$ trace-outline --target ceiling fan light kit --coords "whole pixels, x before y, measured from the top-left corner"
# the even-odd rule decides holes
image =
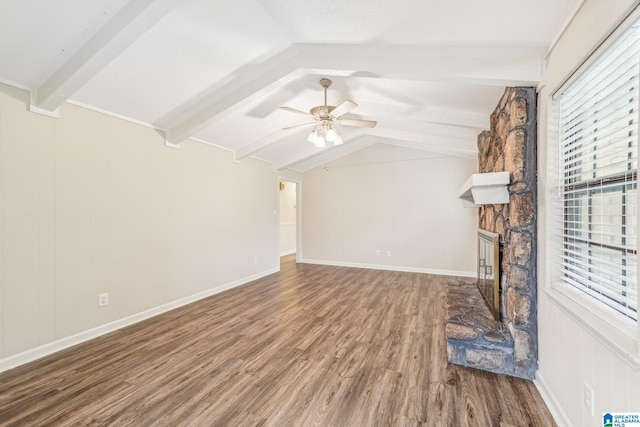
[[[341,145],[345,143],[333,123],[338,123],[342,125],[374,128],[378,122],[369,120],[345,119],[341,119],[342,115],[348,113],[358,105],[348,99],[336,107],[327,104],[327,89],[331,86],[332,81],[326,78],[322,78],[320,84],[324,90],[324,105],[318,106],[311,108],[309,113],[289,107],[284,106],[280,108],[286,111],[310,117],[314,120],[314,122],[291,126],[284,128],[285,130],[300,126],[316,124],[307,139],[317,147],[325,147],[328,142],[334,145]]]
[[[333,145],[343,145],[343,140],[333,125],[330,121],[323,121],[323,122],[315,126],[307,139],[308,141],[312,143],[317,147],[322,147],[326,146],[326,143],[333,143]]]

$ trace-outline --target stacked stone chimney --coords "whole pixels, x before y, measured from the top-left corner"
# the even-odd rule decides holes
[[[479,159],[479,172],[508,171],[510,179],[509,192],[509,205],[484,205],[479,208],[479,227],[499,234],[502,248],[501,277],[501,308],[502,322],[510,331],[514,341],[514,364],[519,376],[533,377],[537,366],[537,309],[536,245],[537,237],[536,220],[537,192],[536,130],[536,88],[507,88],[500,102],[491,117],[491,130],[484,132],[478,136]]]
[[[479,228],[499,234],[501,250],[500,315],[499,322],[494,320],[473,282],[455,281],[448,285],[447,303],[448,317],[446,330],[449,362],[477,368],[527,378],[534,378],[537,367],[537,337],[536,216],[537,199],[536,160],[536,95],[535,88],[516,87],[507,89],[491,117],[491,129],[480,134],[478,138],[479,158],[479,173],[509,171],[509,204],[484,205],[479,208]]]

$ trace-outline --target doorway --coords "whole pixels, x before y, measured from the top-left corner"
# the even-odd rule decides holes
[[[295,182],[280,180],[279,184],[280,204],[280,221],[279,225],[280,233],[280,257],[297,253],[298,245],[297,233],[298,219],[298,199],[297,195],[298,191],[298,186]]]

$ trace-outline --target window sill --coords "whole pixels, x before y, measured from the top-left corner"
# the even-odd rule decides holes
[[[554,304],[579,324],[588,332],[602,343],[629,366],[634,369],[640,369],[640,346],[638,340],[638,327],[630,320],[612,310],[608,310],[588,300],[592,299],[570,286],[561,285],[556,288],[545,288],[545,293]]]

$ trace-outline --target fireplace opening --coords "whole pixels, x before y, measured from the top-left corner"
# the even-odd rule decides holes
[[[496,321],[500,321],[500,253],[499,234],[480,229],[478,229],[477,286],[492,314]]]

